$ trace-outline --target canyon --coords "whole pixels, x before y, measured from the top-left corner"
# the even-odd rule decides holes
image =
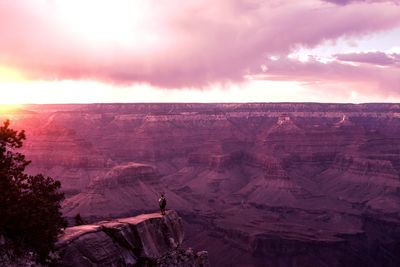
[[[26,130],[27,138],[22,151],[32,163],[27,171],[34,173],[43,173],[61,181],[66,198],[63,204],[63,214],[71,219],[78,213],[87,221],[91,223],[157,211],[157,199],[162,192],[167,196],[167,208],[177,210],[187,233],[182,243],[196,250],[207,250],[211,266],[400,266],[400,108],[400,104],[356,104],[279,103],[227,104],[110,104],[26,105],[13,112],[0,114],[0,120],[10,119],[12,128]]]

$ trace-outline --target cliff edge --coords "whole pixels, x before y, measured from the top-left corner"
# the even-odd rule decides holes
[[[184,237],[184,233],[181,219],[176,212],[171,210],[163,217],[159,213],[145,214],[134,217],[117,219],[110,221],[103,221],[95,224],[78,226],[66,228],[64,232],[59,238],[56,247],[59,257],[59,266],[154,266],[171,266],[204,267],[209,266],[207,252],[205,251],[195,253],[192,249],[185,249],[181,247]]]

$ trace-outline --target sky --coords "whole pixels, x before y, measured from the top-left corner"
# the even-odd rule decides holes
[[[380,102],[400,102],[400,0],[269,0],[56,0],[0,0],[0,104],[50,103],[151,102],[328,102],[351,103]]]

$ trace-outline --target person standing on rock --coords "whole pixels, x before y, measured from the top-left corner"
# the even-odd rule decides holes
[[[166,199],[164,195],[165,194],[161,194],[161,196],[159,200],[159,204],[161,213],[163,215],[165,215],[166,205]]]

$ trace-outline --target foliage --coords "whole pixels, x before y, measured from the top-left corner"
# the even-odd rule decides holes
[[[24,131],[15,131],[9,127],[9,121],[6,121],[0,128],[0,233],[13,242],[14,248],[16,252],[21,251],[32,250],[36,255],[39,262],[46,261],[49,253],[53,248],[58,236],[62,229],[66,227],[66,222],[60,211],[61,207],[61,202],[64,198],[64,194],[60,192],[61,184],[50,177],[45,177],[41,174],[35,175],[29,175],[25,173],[25,169],[31,162],[26,160],[24,155],[15,150],[21,148],[26,137]]]

